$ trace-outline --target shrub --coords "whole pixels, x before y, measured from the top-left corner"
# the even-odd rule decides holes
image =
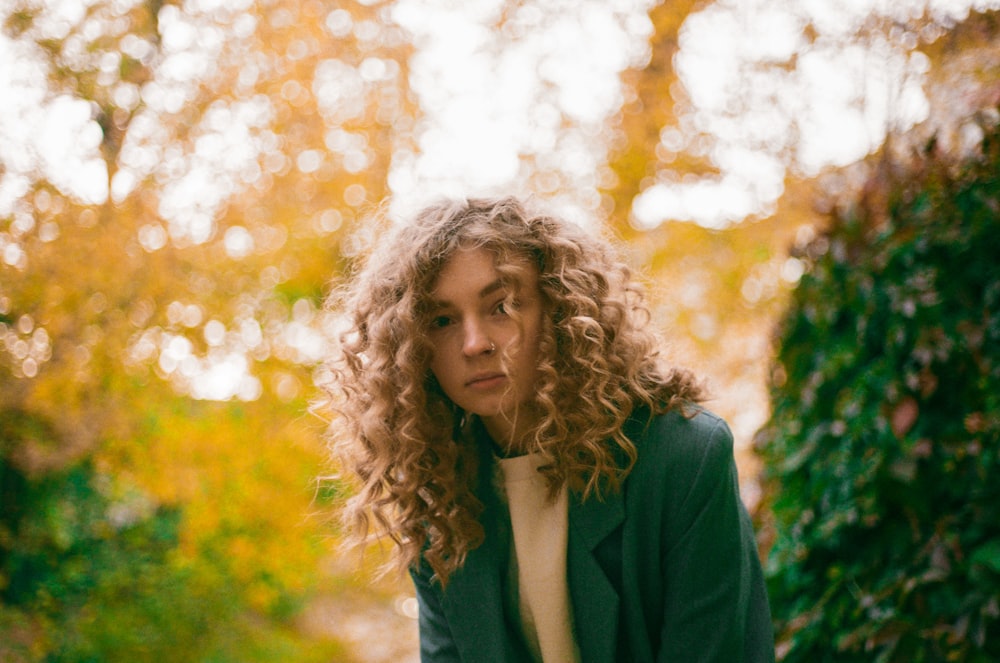
[[[796,290],[779,333],[780,348],[772,377],[773,415],[756,440],[765,463],[764,482],[775,522],[776,538],[766,566],[780,655],[785,661],[972,661],[1000,661],[1000,226],[1000,127],[989,127],[978,155],[957,166],[934,154],[933,146],[911,163],[881,169],[864,204],[833,214],[830,230],[802,250],[809,269]]]

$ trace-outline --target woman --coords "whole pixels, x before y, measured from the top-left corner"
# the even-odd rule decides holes
[[[731,434],[724,422],[697,406],[703,393],[690,373],[666,367],[658,355],[640,290],[607,244],[558,219],[531,211],[517,199],[449,201],[429,207],[378,245],[348,289],[331,298],[331,306],[351,316],[338,359],[332,362],[331,402],[342,418],[334,423],[336,453],[358,479],[357,493],[346,504],[345,516],[359,542],[373,530],[394,540],[395,562],[412,574],[418,598],[421,658],[425,661],[715,661],[728,663],[774,660],[772,627],[751,525],[738,493]]]

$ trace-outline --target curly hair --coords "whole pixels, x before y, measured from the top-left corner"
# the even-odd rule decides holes
[[[423,556],[443,584],[486,535],[477,519],[483,508],[474,493],[478,469],[476,446],[465,413],[445,395],[429,369],[431,346],[428,338],[430,294],[445,263],[459,248],[480,247],[492,252],[500,278],[510,277],[512,264],[528,260],[536,266],[544,316],[539,342],[538,382],[531,406],[539,415],[529,434],[529,449],[544,454],[548,462],[542,470],[554,492],[566,484],[587,499],[618,488],[636,460],[636,448],[623,432],[623,425],[638,405],[660,412],[702,399],[702,390],[690,372],[664,365],[640,287],[608,243],[556,217],[532,211],[515,197],[444,201],[429,207],[379,241],[349,285],[330,294],[328,309],[348,316],[348,329],[340,337],[339,353],[328,364],[333,380],[325,387],[330,407],[341,416],[330,427],[334,457],[356,476],[359,486],[342,513],[356,544],[374,531],[395,541],[397,569],[412,567]]]

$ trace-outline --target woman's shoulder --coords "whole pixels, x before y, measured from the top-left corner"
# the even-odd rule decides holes
[[[647,407],[639,407],[631,415],[625,426],[625,432],[636,444],[673,447],[679,447],[709,445],[724,445],[732,443],[732,435],[728,425],[724,419],[702,405],[695,403],[684,403],[662,412],[653,412]]]
[[[733,459],[733,438],[730,428],[722,418],[700,405],[687,404],[661,413],[652,413],[647,409],[637,410],[630,419],[625,432],[636,446],[637,459],[632,473],[640,477],[650,475],[662,479],[665,473],[674,476],[695,476],[707,470],[713,472],[726,467]]]

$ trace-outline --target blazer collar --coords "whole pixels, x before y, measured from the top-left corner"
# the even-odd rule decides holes
[[[598,546],[623,524],[625,516],[624,485],[619,490],[598,498],[593,496],[582,502],[578,494],[571,497],[569,510],[570,532],[568,551],[568,570],[570,587],[574,600],[576,635],[583,661],[599,663],[615,663],[619,638],[625,635],[619,633],[621,598],[594,554]],[[645,408],[637,408],[625,423],[624,433],[638,445],[650,420],[650,411]],[[622,468],[626,465],[626,457],[621,453],[618,460]]]
[[[604,495],[600,498],[592,496],[584,502],[577,493],[573,495],[569,507],[569,518],[571,533],[576,535],[587,551],[592,551],[613,531],[621,524],[625,516],[624,502],[620,491],[609,495]]]

